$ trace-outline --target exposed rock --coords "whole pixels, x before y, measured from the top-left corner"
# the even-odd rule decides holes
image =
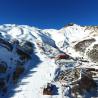
[[[13,48],[11,44],[7,41],[1,38],[0,39],[0,46],[2,46],[6,48],[7,49],[9,50],[7,51],[12,51]]]
[[[4,78],[0,78],[0,90],[4,92],[5,94],[7,91],[7,87],[6,80]]]
[[[98,44],[94,44],[93,48],[98,50]]]
[[[28,53],[24,52],[21,48],[17,48],[16,52],[20,55],[20,59],[22,60],[26,60],[27,58],[27,60],[31,58],[31,57]]]
[[[83,76],[79,82],[79,87],[82,91],[85,90],[90,91],[91,90],[95,90],[97,86],[96,82],[90,77],[86,76]]]
[[[43,95],[52,95],[52,92],[53,88],[51,84],[49,83],[48,83],[46,88],[43,89]]]
[[[78,42],[74,47],[76,51],[84,52],[86,48],[90,46],[94,41],[95,43],[95,39],[93,37],[92,39],[88,39]]]
[[[6,63],[1,61],[0,64],[0,73],[5,73],[7,70],[7,64]]]
[[[68,26],[73,26],[75,24],[73,23],[68,23]]]
[[[24,66],[20,65],[16,67],[16,69],[13,74],[12,79],[14,83],[16,83],[20,76],[24,71]]]
[[[85,93],[86,92],[96,92],[97,90],[97,84],[93,79],[91,76],[87,75],[88,76],[85,75],[83,76],[82,77],[79,81],[78,80],[76,84],[75,82],[72,86],[72,91],[71,89],[72,92],[72,96],[73,94],[75,98],[79,98],[77,96]]]
[[[28,54],[32,54],[34,48],[33,44],[29,41],[25,41],[24,43],[20,44],[21,50],[22,48],[24,52]]]
[[[80,76],[80,69],[68,69],[64,71],[61,71],[59,75],[58,74],[58,78],[59,82],[60,80],[64,80],[65,82],[70,81],[71,82],[77,80]]]
[[[86,55],[87,55],[89,59],[90,57],[91,61],[96,62],[98,62],[98,50],[97,49],[94,49],[87,51]]]

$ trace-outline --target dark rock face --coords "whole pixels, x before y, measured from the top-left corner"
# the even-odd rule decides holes
[[[43,95],[52,95],[52,88],[51,84],[47,84],[47,87],[43,89]]]
[[[84,94],[86,92],[90,93],[91,92],[95,92],[96,94],[97,88],[97,84],[93,79],[93,78],[85,76],[84,76],[80,79],[81,80],[77,82],[79,83],[74,84],[72,87],[71,92],[74,96],[75,98],[79,98],[76,96]]]
[[[25,71],[24,66],[20,65],[16,67],[16,69],[13,74],[12,79],[14,83],[16,83],[20,76],[24,71],[24,69]]]
[[[95,81],[93,79],[86,76],[83,76],[79,82],[79,86],[81,90],[85,90],[89,91],[93,89],[96,89],[97,85]]]
[[[68,23],[68,26],[73,26],[75,24],[73,23]]]
[[[0,64],[0,73],[5,73],[7,70],[7,64],[5,62],[1,61]]]
[[[13,47],[11,44],[10,42],[9,44],[9,42],[5,40],[0,38],[0,46],[1,46],[5,47],[8,51],[12,51]]]
[[[25,41],[21,46],[20,44],[21,49],[26,53],[28,54],[32,54],[33,50],[34,47],[32,43],[28,41]]]
[[[98,50],[94,48],[91,50],[87,51],[87,53],[86,53],[89,59],[90,57],[91,61],[96,62],[98,62]]]
[[[43,95],[58,95],[58,88],[54,85],[50,83],[48,83],[46,88],[43,89]]]
[[[75,50],[77,51],[84,52],[86,48],[90,46],[94,41],[95,43],[95,39],[93,37],[92,39],[88,39],[81,41],[74,46]]]
[[[7,87],[6,80],[4,78],[0,78],[0,91],[3,91],[5,94],[7,91]]]

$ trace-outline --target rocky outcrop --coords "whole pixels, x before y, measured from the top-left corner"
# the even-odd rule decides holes
[[[94,41],[95,43],[95,39],[93,37],[92,39],[88,39],[78,42],[74,47],[76,51],[85,52],[86,48],[90,46]]]
[[[93,45],[93,48],[88,50],[86,53],[86,54],[88,57],[89,59],[90,57],[91,61],[96,62],[98,62],[98,44],[94,44],[96,45]]]

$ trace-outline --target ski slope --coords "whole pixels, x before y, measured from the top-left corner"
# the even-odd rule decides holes
[[[36,66],[38,67],[30,70],[32,73],[24,79],[22,80],[21,81],[19,84],[20,85],[18,89],[17,87],[15,90],[16,92],[14,96],[10,98],[51,98],[47,96],[48,97],[43,96],[42,91],[42,87],[46,84],[48,84],[46,83],[52,81],[54,74],[56,66],[51,59],[46,58],[46,60],[45,58],[43,62]],[[22,83],[26,83],[26,85],[21,85]],[[33,72],[34,70],[34,74]],[[17,92],[18,91],[20,92]]]
[[[73,69],[75,66],[75,64],[80,64],[80,61],[78,61],[74,64],[74,62],[71,62],[71,64],[67,64],[68,65],[65,64],[63,67],[61,67],[63,63],[62,62],[64,61],[59,61],[60,64],[56,64],[55,61],[56,56],[62,53],[68,53],[74,60],[77,59],[82,58],[82,57],[89,61],[89,62],[84,63],[83,61],[82,63],[84,66],[81,65],[81,69],[82,67],[86,68],[87,67],[92,68],[92,64],[94,68],[98,69],[98,65],[97,67],[98,62],[92,62],[90,58],[88,57],[86,53],[91,50],[92,50],[94,45],[97,44],[98,44],[98,37],[97,33],[98,33],[95,28],[98,28],[96,27],[91,27],[81,26],[74,24],[71,26],[66,26],[58,30],[54,29],[39,29],[35,27],[32,27],[24,25],[17,25],[13,24],[13,25],[10,24],[0,25],[0,38],[4,40],[4,42],[1,41],[0,44],[0,59],[1,61],[5,61],[8,66],[8,68],[12,67],[12,69],[8,70],[7,71],[5,74],[0,73],[0,77],[1,76],[5,78],[11,72],[9,81],[7,85],[8,87],[8,92],[4,95],[2,97],[2,93],[0,93],[0,98],[71,98],[70,94],[70,88],[69,86],[64,88],[63,83],[62,81],[55,82],[54,80],[56,71],[58,73],[65,69],[69,68],[69,70],[71,65],[72,65]],[[17,49],[18,45],[12,43],[13,40],[17,40],[19,41],[19,45],[21,46],[27,41],[29,41],[33,46],[33,51],[30,55],[31,59],[25,61],[24,65],[25,69],[24,73],[22,74],[16,84],[13,84],[11,79],[12,79],[13,72],[15,71],[17,61],[22,61],[20,60],[20,56],[17,52]],[[58,93],[59,94],[50,96],[51,95],[43,95],[43,88],[46,87],[47,83],[51,83],[55,84],[58,89]],[[85,53],[81,53],[81,51],[76,51],[74,47],[77,44],[87,39],[89,39],[94,38],[95,40],[96,41],[89,45],[87,44],[89,43],[82,43],[88,46],[84,52]],[[13,47],[12,51],[10,51],[4,46],[6,41],[10,43],[12,46]],[[81,97],[77,97],[79,98],[83,98],[83,96]],[[70,63],[71,60],[67,61]],[[28,47],[25,47],[24,50]],[[98,95],[97,97],[94,98],[98,98]],[[1,45],[4,44],[3,46]],[[67,67],[67,68],[65,66],[66,65]],[[89,65],[91,66],[86,66]],[[56,70],[59,69],[61,70]]]

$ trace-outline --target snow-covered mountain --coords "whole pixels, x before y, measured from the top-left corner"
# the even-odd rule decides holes
[[[58,30],[54,29],[41,29],[34,27],[24,25],[6,24],[4,25],[0,25],[0,98],[54,98],[98,98],[98,87],[97,89],[98,83],[97,85],[98,79],[98,48],[98,26],[80,26],[76,24],[69,24],[62,28]],[[51,91],[47,92],[47,89],[44,88],[51,85],[53,86],[52,93],[50,94]],[[84,81],[88,81],[88,85],[85,86],[86,82]],[[88,80],[85,80],[84,75],[86,78]],[[85,76],[86,74],[89,76]],[[48,95],[45,94],[48,93]]]

